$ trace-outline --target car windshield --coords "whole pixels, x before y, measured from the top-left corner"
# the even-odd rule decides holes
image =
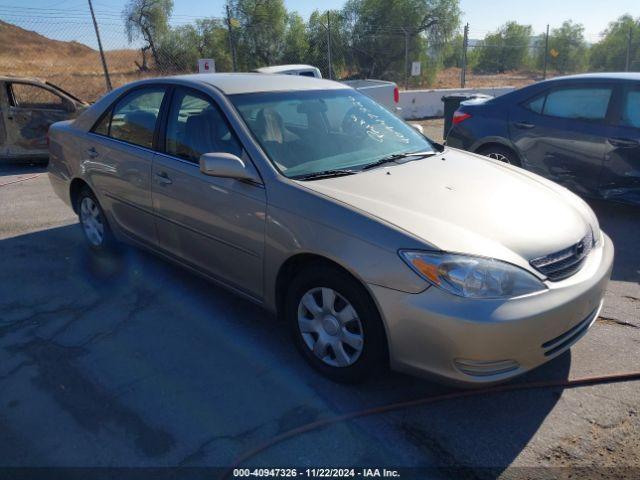
[[[436,153],[435,148],[424,136],[368,97],[352,89],[314,91],[270,92],[232,95],[231,99],[255,137],[277,168],[287,177],[299,177],[337,170],[358,170],[386,158],[414,152]]]

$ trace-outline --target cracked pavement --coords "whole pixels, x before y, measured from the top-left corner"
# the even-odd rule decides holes
[[[129,249],[116,261],[97,260],[87,251],[74,214],[53,194],[46,175],[0,187],[0,365],[0,467],[23,466],[227,466],[242,453],[283,432],[318,419],[375,406],[451,391],[449,387],[386,371],[364,386],[336,385],[316,375],[297,354],[282,323],[255,306],[181,269],[139,250]],[[433,476],[450,477],[454,466],[458,478],[517,478],[517,472],[570,478],[572,468],[582,468],[580,477],[619,478],[627,466],[640,476],[640,381],[570,389],[554,389],[493,394],[398,411],[339,424],[301,435],[258,454],[246,466],[351,466],[440,467]],[[602,315],[588,334],[566,354],[515,381],[574,378],[640,369],[640,210],[594,202],[603,229],[614,239],[616,260]],[[31,176],[43,169],[14,166],[0,169],[0,184]],[[545,465],[550,470],[526,470]]]

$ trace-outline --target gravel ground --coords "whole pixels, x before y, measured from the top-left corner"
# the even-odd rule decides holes
[[[283,325],[260,309],[183,270],[139,250],[129,249],[115,262],[98,261],[87,252],[74,214],[52,194],[46,175],[11,184],[40,172],[32,167],[8,167],[0,171],[0,402],[0,467],[41,466],[90,467],[227,466],[239,455],[284,431],[321,418],[453,390],[418,378],[386,372],[365,385],[345,386],[330,383],[310,370],[295,352]],[[338,424],[295,437],[256,455],[245,466],[302,466],[429,467],[430,478],[637,478],[640,474],[640,381],[579,388],[535,390],[488,395],[413,408]],[[594,203],[603,228],[613,239],[617,257],[602,316],[588,334],[570,351],[515,382],[574,378],[640,369],[640,210]],[[426,476],[410,469],[403,478]],[[423,122],[435,132],[438,122]]]
[[[410,121],[410,123],[417,123],[422,125],[425,135],[435,141],[441,143],[443,142],[443,127],[444,123],[443,119],[440,118],[436,119],[430,119],[422,120]]]

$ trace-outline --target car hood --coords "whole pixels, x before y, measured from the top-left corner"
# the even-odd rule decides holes
[[[425,247],[502,259],[530,269],[528,260],[560,250],[578,242],[588,232],[590,222],[588,209],[582,201],[561,187],[524,170],[459,150],[446,149],[443,153],[435,156],[382,167],[354,175],[313,181],[299,182],[306,187],[398,227],[427,244]]]

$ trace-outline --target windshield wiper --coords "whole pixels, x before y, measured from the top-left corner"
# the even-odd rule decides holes
[[[399,160],[412,157],[423,157],[435,155],[440,152],[434,152],[431,151],[427,152],[415,152],[396,154],[391,155],[383,158],[367,165],[361,169],[366,170],[377,167],[381,165],[389,163],[393,163]]]
[[[358,173],[359,172],[355,170],[343,169],[333,169],[331,170],[327,170],[305,174],[294,176],[290,178],[300,180],[311,180],[351,175]]]
[[[333,169],[294,176],[290,178],[297,180],[312,180],[326,178],[343,176],[356,174],[363,170],[367,170],[387,163],[392,163],[404,159],[414,157],[424,157],[438,154],[439,152],[428,151],[426,152],[411,152],[391,155],[364,166],[361,170],[341,169]]]

